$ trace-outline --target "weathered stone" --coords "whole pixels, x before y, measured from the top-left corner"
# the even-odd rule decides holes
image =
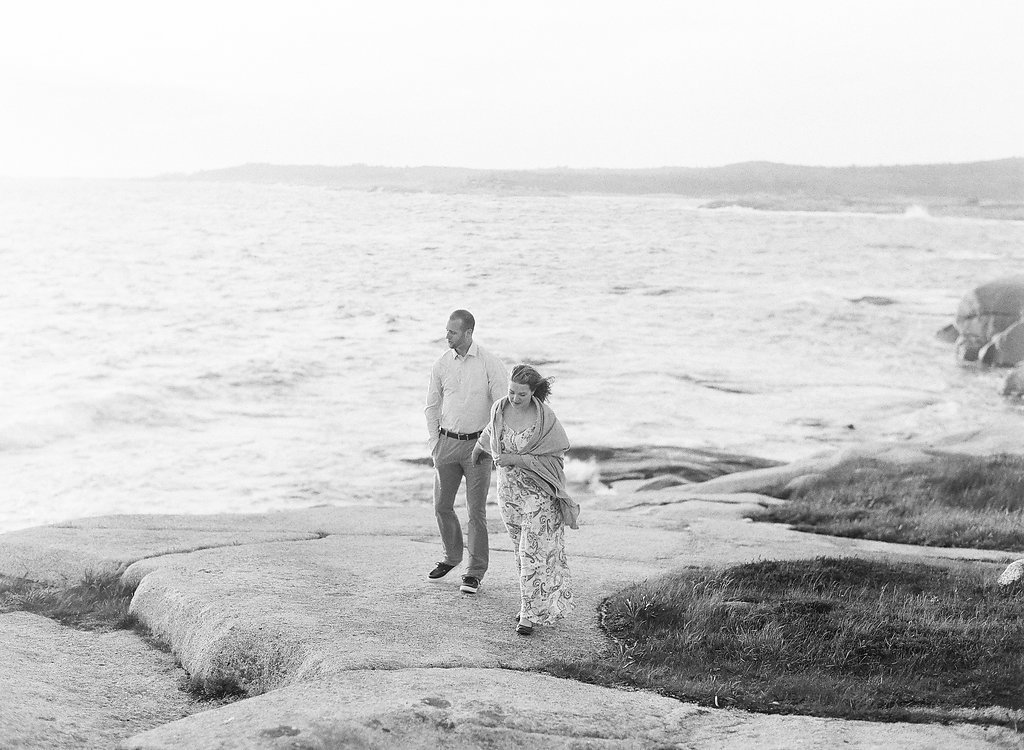
[[[1024,275],[997,279],[979,286],[966,293],[958,305],[954,323],[959,335],[956,344],[958,358],[964,361],[975,361],[981,358],[986,364],[1005,365],[1014,365],[1024,357],[1024,325],[1014,332],[1010,330],[1024,318]]]
[[[443,748],[474,750],[481,748],[563,748],[574,747],[633,748],[666,746],[686,739],[708,710],[646,692],[623,692],[543,675],[496,669],[405,669],[385,671],[353,670],[319,683],[298,685],[138,735],[125,744],[126,750],[152,750],[178,748],[280,748],[279,738],[288,737],[293,748]]]
[[[596,460],[601,482],[613,483],[625,480],[648,479],[662,475],[675,475],[692,482],[701,482],[712,478],[734,473],[780,465],[780,462],[761,458],[717,451],[684,448],[675,446],[643,446],[618,448],[597,446],[580,446],[570,449],[568,457],[581,461]]]
[[[980,456],[1000,454],[1024,455],[1024,421],[1018,415],[1014,414],[990,420],[987,424],[954,434],[923,442],[923,447],[932,451]]]
[[[635,492],[644,492],[655,491],[678,486],[690,484],[689,480],[673,475],[660,476],[643,483],[636,487]]]
[[[15,578],[26,577],[54,582],[79,581],[86,572],[101,573],[122,572],[134,561],[210,548],[317,539],[326,534],[361,534],[378,522],[377,512],[388,513],[387,507],[376,507],[368,514],[351,514],[347,508],[325,507],[257,514],[178,515],[133,515],[92,517],[49,526],[13,531],[0,536],[0,574]],[[378,533],[408,534],[423,531],[418,522],[412,526],[398,522],[380,529]]]
[[[1024,558],[1013,562],[1004,570],[997,580],[998,585],[1002,586],[1019,585],[1024,581]]]
[[[557,659],[586,659],[611,647],[597,620],[600,601],[623,586],[682,567],[853,554],[901,559],[1005,559],[1005,553],[920,547],[804,534],[776,524],[755,524],[741,516],[752,508],[780,501],[755,493],[715,494],[706,486],[731,480],[735,486],[776,484],[787,471],[762,469],[707,482],[702,493],[690,485],[619,497],[621,510],[600,509],[597,498],[583,498],[584,525],[567,535],[568,558],[576,583],[577,611],[557,628],[541,628],[528,640],[515,635],[510,620],[520,604],[510,542],[494,512],[490,519],[492,563],[478,595],[460,595],[457,571],[435,583],[425,578],[440,549],[433,514],[429,506],[318,508],[287,513],[215,517],[114,517],[0,536],[0,564],[16,565],[19,575],[46,581],[51,560],[59,560],[66,577],[101,565],[112,571],[128,566],[123,579],[139,585],[131,609],[176,655],[195,680],[241,688],[252,698],[126,740],[131,748],[420,747],[533,746],[544,748],[695,746],[700,748],[820,746],[842,742],[861,747],[897,743],[902,747],[969,748],[1009,735],[998,728],[884,724],[705,710],[645,693],[591,687],[530,672]],[[787,469],[791,478],[859,453],[853,450]],[[19,681],[35,665],[22,660],[6,676]],[[117,718],[101,713],[106,739],[118,731]],[[33,740],[22,747],[62,747]],[[0,721],[0,747],[10,743],[7,735]],[[874,447],[861,453],[884,456],[887,451]],[[535,710],[534,697],[549,708]]]
[[[430,750],[478,750],[482,748],[528,748],[539,750],[653,750],[657,748],[680,748],[789,750],[794,747],[906,748],[910,750],[973,750],[1014,743],[1014,733],[1006,728],[885,723],[747,713],[731,709],[712,710],[643,691],[619,691],[543,675],[498,669],[415,669],[388,671],[356,670],[320,683],[298,685],[159,727],[127,740],[123,750],[257,750],[343,748]]]
[[[868,295],[857,298],[853,298],[848,301],[856,304],[861,303],[865,303],[878,306],[886,306],[896,304],[896,300],[889,297],[877,295]]]
[[[174,686],[185,677],[171,655],[155,649],[132,631],[88,632],[71,629],[46,618],[24,612],[0,613],[0,693],[3,697],[0,712],[0,746],[7,748],[112,748],[122,738],[205,709]]]
[[[1001,392],[1005,396],[1019,397],[1024,396],[1024,367],[1015,367],[1007,376],[1004,381]]]

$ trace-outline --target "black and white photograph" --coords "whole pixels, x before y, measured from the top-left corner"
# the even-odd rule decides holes
[[[881,748],[959,750],[1024,747],[1024,4],[1016,0],[812,0],[424,2],[38,0],[0,10],[0,695],[0,747],[24,750],[645,749]]]

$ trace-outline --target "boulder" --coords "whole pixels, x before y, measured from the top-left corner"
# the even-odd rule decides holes
[[[1001,366],[1013,366],[1024,361],[1024,321],[1019,321],[994,336],[978,353],[978,358],[983,364]]]
[[[1019,397],[1024,396],[1024,366],[1016,368],[1009,373],[1004,381],[1001,393],[1005,396],[1014,396]]]
[[[1002,586],[1019,585],[1024,581],[1024,559],[1020,559],[1010,564],[1002,573],[997,580],[998,585]]]
[[[956,326],[952,324],[949,324],[936,332],[936,338],[945,343],[952,344],[956,343],[959,336]]]
[[[973,289],[962,298],[957,310],[954,324],[958,333],[956,344],[958,358],[962,361],[977,361],[980,357],[987,364],[1011,366],[1024,360],[1024,328],[1016,326],[1024,317],[1024,276],[1012,276],[994,280]],[[1004,337],[995,338],[1006,331]]]

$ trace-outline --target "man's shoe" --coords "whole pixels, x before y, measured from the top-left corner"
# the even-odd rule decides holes
[[[477,577],[467,575],[462,577],[462,584],[459,590],[463,593],[476,594],[480,586],[480,581]]]
[[[443,562],[438,562],[433,570],[428,573],[428,577],[434,581],[443,577],[456,567]]]

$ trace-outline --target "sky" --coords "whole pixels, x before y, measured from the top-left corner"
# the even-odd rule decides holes
[[[231,166],[246,163],[413,166],[427,165],[490,168],[714,166],[751,160],[830,166],[980,161],[1024,155],[1024,3],[1019,0],[714,0],[514,0],[385,0],[177,1],[37,0],[6,4],[0,14],[0,176],[133,177]]]

